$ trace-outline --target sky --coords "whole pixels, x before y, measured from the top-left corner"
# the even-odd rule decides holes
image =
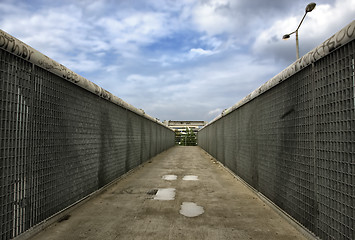
[[[209,121],[256,89],[296,60],[296,48],[294,33],[288,41],[282,40],[282,35],[295,31],[305,12],[305,8],[310,1],[300,0],[65,0],[56,1],[48,0],[0,0],[0,28],[10,34],[134,106],[143,110],[148,114],[161,120],[200,120]],[[299,30],[300,57],[307,53],[355,19],[355,0],[319,0],[315,9],[307,15]]]

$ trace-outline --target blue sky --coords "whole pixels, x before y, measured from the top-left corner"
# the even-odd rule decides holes
[[[48,56],[138,108],[144,109],[146,113],[161,120],[210,120],[254,90],[295,61],[296,55],[294,35],[287,42],[281,39],[283,35],[295,30],[304,13],[305,7],[310,1],[298,0],[198,0],[64,0],[60,1],[44,0],[0,0],[0,28]],[[355,0],[318,0],[316,9],[308,14],[299,31],[301,56],[317,46],[354,19],[355,13]]]

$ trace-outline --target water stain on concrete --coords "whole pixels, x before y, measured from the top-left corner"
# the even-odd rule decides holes
[[[180,214],[181,214],[187,217],[196,217],[204,213],[204,211],[203,207],[199,206],[195,203],[191,202],[183,202],[181,205]]]
[[[199,180],[198,177],[199,176],[191,175],[187,175],[183,177],[183,180],[190,181],[195,181]]]
[[[158,189],[152,189],[148,191],[147,194],[150,195],[156,195],[156,194],[158,191]]]
[[[177,189],[173,188],[164,188],[162,189],[158,189],[158,190],[154,198],[152,199],[157,200],[174,200],[175,198],[175,190]]]
[[[177,180],[177,176],[175,175],[165,175],[161,178],[165,180],[172,181]]]

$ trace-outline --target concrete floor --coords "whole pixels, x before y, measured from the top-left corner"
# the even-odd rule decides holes
[[[53,224],[36,235],[31,239],[135,239],[172,239],[274,239],[306,239],[304,236],[266,204],[257,197],[254,193],[215,162],[199,147],[175,147],[158,155],[142,167],[115,183],[99,195],[94,197],[79,207],[70,212],[70,218]],[[192,202],[199,206],[203,207],[204,213],[195,217],[187,217],[179,213],[183,202]],[[175,200],[154,200],[155,195],[147,194],[150,190],[175,187]],[[193,175],[198,177],[198,181],[187,181],[182,178],[187,175]],[[176,175],[177,179],[172,181],[161,179],[165,175]]]

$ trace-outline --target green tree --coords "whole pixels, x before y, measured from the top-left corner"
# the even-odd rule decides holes
[[[196,135],[193,130],[186,127],[186,133],[182,135],[181,136],[181,141],[180,145],[187,146],[196,146]]]
[[[180,131],[176,130],[175,131],[175,145],[181,145],[181,140],[182,136],[181,138],[182,135]]]

